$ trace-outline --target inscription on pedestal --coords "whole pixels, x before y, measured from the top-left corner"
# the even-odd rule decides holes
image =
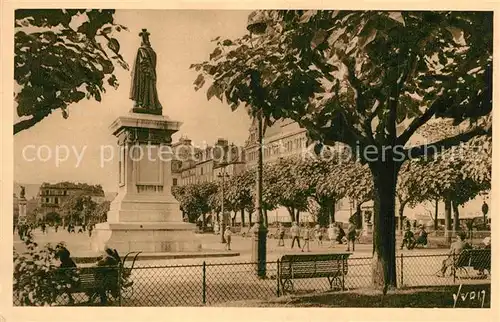
[[[163,191],[163,186],[157,185],[137,185],[137,192],[140,193],[162,193]]]

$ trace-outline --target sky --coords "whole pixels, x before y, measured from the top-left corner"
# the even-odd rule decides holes
[[[132,69],[134,59],[140,44],[139,32],[144,28],[148,29],[152,46],[157,54],[157,87],[164,114],[173,120],[183,122],[180,131],[173,136],[174,143],[181,136],[187,136],[197,145],[212,144],[219,138],[225,138],[238,145],[243,145],[248,135],[250,120],[243,108],[233,112],[230,108],[216,99],[207,102],[205,88],[195,93],[192,84],[198,73],[188,68],[191,64],[207,60],[214,47],[211,40],[218,36],[233,39],[245,34],[247,18],[250,11],[208,10],[116,10],[115,22],[127,26],[130,30],[119,33],[115,36],[120,41],[122,55]],[[127,114],[133,103],[129,98],[131,74],[117,66],[115,73],[120,84],[118,89],[109,88],[100,102],[85,99],[69,107],[69,119],[63,119],[60,111],[56,110],[48,117],[30,129],[20,132],[14,136],[14,181],[24,183],[34,183],[68,181],[83,182],[102,185],[105,191],[117,191],[118,160],[101,162],[101,151],[110,151],[105,146],[116,146],[116,138],[109,132],[108,127],[118,116]],[[61,159],[67,159],[56,164],[56,154],[58,150]]]

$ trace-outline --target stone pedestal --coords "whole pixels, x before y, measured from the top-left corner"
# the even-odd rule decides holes
[[[27,201],[25,197],[23,196],[22,195],[19,199],[18,204],[19,209],[18,216],[18,224],[25,224],[27,221]]]
[[[201,250],[201,244],[195,234],[195,225],[183,222],[182,214],[178,203],[172,195],[171,190],[172,185],[171,164],[174,153],[171,148],[171,135],[179,129],[181,123],[169,120],[166,116],[134,113],[116,119],[109,128],[118,139],[119,153],[119,189],[118,194],[112,202],[107,217],[107,222],[96,225],[93,237],[93,249],[101,252],[105,245],[116,249],[123,254],[131,251],[154,252],[193,252]]]

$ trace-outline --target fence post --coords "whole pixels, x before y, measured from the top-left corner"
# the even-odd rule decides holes
[[[342,291],[345,291],[345,279],[344,275],[345,263],[346,262],[348,257],[343,257],[342,260]]]
[[[400,258],[400,268],[401,266],[400,270],[401,270],[400,274],[401,278],[400,282],[400,286],[403,287],[404,283],[404,279],[403,279],[404,274],[403,257],[404,256],[403,253],[401,253]]]
[[[206,263],[207,262],[203,261],[202,272],[202,302],[205,306],[206,302]]]
[[[281,296],[280,295],[280,261],[278,258],[277,263],[276,277],[277,285],[277,297]]]

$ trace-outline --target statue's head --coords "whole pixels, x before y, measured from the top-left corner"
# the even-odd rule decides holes
[[[141,45],[150,46],[151,46],[149,39],[149,37],[150,33],[146,30],[148,29],[142,29],[141,33],[138,35],[142,37],[142,41]]]

